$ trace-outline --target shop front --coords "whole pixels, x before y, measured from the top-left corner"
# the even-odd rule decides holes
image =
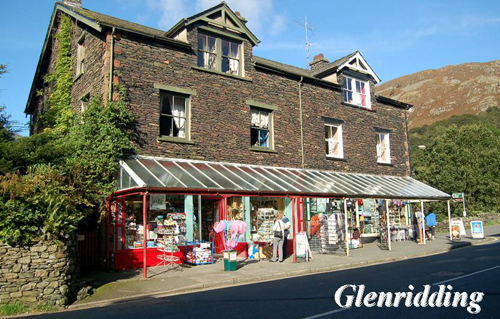
[[[318,253],[349,254],[349,249],[355,249],[372,240],[385,238],[390,250],[390,236],[405,236],[411,220],[407,200],[448,200],[449,195],[408,177],[400,177],[299,169],[137,156],[120,162],[119,189],[108,200],[108,264],[115,269],[145,268],[168,263],[187,263],[198,264],[213,263],[215,254],[227,249],[229,242],[240,258],[248,258],[248,252],[257,249],[264,255],[269,254],[273,236],[272,226],[279,211],[290,221],[291,227],[287,249],[295,258],[297,234],[307,234],[310,249]],[[214,232],[221,221],[245,226],[237,232]]]

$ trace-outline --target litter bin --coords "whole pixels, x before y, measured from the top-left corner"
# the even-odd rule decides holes
[[[237,269],[237,251],[235,250],[231,250],[229,251],[225,251],[223,252],[224,258],[224,271],[236,271]]]

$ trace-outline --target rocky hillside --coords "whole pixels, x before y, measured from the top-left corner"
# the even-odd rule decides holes
[[[469,63],[453,66],[447,66],[434,70],[426,70],[389,81],[376,87],[377,94],[412,104],[414,106],[410,114],[410,127],[414,128],[448,118],[453,115],[468,114],[477,114],[484,111],[493,106],[500,106],[500,59],[485,63]]]

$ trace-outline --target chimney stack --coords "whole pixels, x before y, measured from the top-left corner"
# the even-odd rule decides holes
[[[238,11],[233,12],[235,13],[235,14],[242,22],[246,24],[246,22],[248,22],[248,20],[247,20],[243,17],[242,17],[240,12]]]
[[[80,8],[82,8],[82,0],[62,0],[63,4],[73,7]]]
[[[329,60],[323,57],[325,56],[321,53],[315,56],[314,57],[313,61],[309,63],[310,68],[311,66],[311,71],[313,71],[313,72],[323,67],[329,63]]]

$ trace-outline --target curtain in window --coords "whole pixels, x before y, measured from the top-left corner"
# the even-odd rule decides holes
[[[185,100],[184,98],[174,97],[170,97],[174,99],[174,103],[170,103],[172,115],[173,115],[173,119],[176,126],[179,131],[178,133],[178,137],[185,137]]]
[[[251,113],[251,125],[256,127],[260,127],[260,121],[259,112],[257,111],[252,110]]]
[[[262,113],[264,112],[260,113],[260,127],[262,128],[266,128],[266,130],[269,126],[269,114],[267,113]]]

